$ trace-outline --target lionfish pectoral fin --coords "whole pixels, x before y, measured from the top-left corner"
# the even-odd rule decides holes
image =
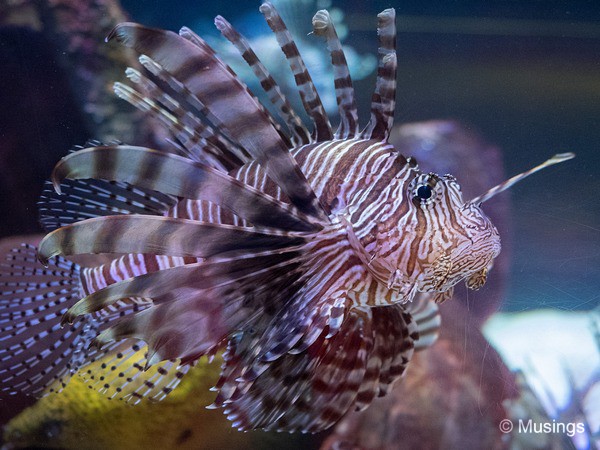
[[[131,215],[109,216],[89,219],[57,229],[44,237],[39,246],[38,257],[43,264],[51,257],[60,254],[67,256],[92,253],[138,253],[200,258],[204,258],[231,251],[238,251],[255,249],[272,250],[301,244],[305,241],[300,234],[288,233],[273,229],[242,227],[210,223],[170,217],[139,215]]]
[[[147,309],[109,324],[110,328],[102,332],[97,339],[101,343],[128,338],[142,339],[148,343],[151,354],[158,353],[161,359],[186,359],[191,355],[199,357],[214,350],[217,345],[231,333],[249,321],[264,307],[262,302],[269,301],[276,305],[283,300],[288,286],[292,286],[301,273],[297,271],[303,261],[297,249],[293,247],[286,249],[276,249],[271,251],[240,253],[148,273],[112,284],[89,295],[72,306],[65,315],[68,321],[78,316],[107,308],[125,298],[136,297],[151,299],[152,303]]]
[[[107,286],[88,295],[71,307],[65,315],[71,318],[97,311],[113,304],[121,299],[136,297],[151,299],[155,304],[177,302],[179,295],[188,296],[196,294],[201,298],[201,293],[222,290],[233,292],[241,287],[250,288],[255,292],[272,288],[287,275],[293,275],[295,270],[301,263],[298,247],[260,252],[248,252],[236,253],[214,259],[172,267],[136,276]],[[261,282],[253,286],[252,282]]]
[[[300,289],[299,294],[294,296],[285,308],[282,308],[269,324],[268,328],[254,345],[261,350],[258,357],[259,365],[265,362],[270,362],[275,360],[287,353],[297,354],[305,351],[327,330],[326,338],[330,340],[340,329],[344,319],[348,301],[347,291],[338,291],[322,296],[308,289]],[[255,374],[259,371],[257,367]]]
[[[114,181],[126,182],[139,187],[156,191],[169,195],[191,199],[200,199],[209,201],[229,209],[235,214],[255,225],[291,230],[307,231],[319,229],[323,226],[322,222],[304,213],[294,206],[282,202],[216,169],[180,156],[142,147],[122,145],[89,147],[73,153],[61,159],[54,169],[51,180],[55,186],[65,179],[97,178]]]
[[[406,304],[406,309],[411,315],[416,324],[419,337],[415,344],[415,350],[419,351],[429,347],[435,343],[439,334],[439,328],[441,324],[441,316],[437,305],[439,303],[437,294],[432,297],[430,294],[420,293],[415,296],[413,301]],[[440,293],[446,295],[449,291],[448,298],[452,295],[452,288],[446,293]]]
[[[90,316],[74,321],[72,325],[63,327],[60,318],[81,296],[79,283],[80,267],[62,258],[55,258],[49,261],[47,269],[41,268],[37,260],[35,247],[25,244],[21,247],[14,249],[7,255],[7,261],[0,266],[0,390],[12,393],[20,392],[37,396],[62,390],[74,373],[108,351],[90,348],[90,344],[103,323],[102,318]]]
[[[259,428],[267,430],[315,432],[323,430],[331,426],[352,408],[365,408],[381,389],[385,389],[402,374],[412,354],[416,333],[415,326],[409,314],[405,313],[400,305],[395,306],[360,310],[352,309],[344,320],[338,333],[327,339],[325,330],[305,352],[294,354],[288,353],[269,363],[258,377],[250,381],[238,375],[245,362],[231,346],[226,353],[222,376],[217,385],[219,392],[215,406],[222,406],[229,419],[233,421],[235,426],[242,430]]]
[[[6,261],[0,267],[0,390],[12,393],[21,392],[39,396],[47,388],[57,382],[53,389],[60,391],[71,376],[71,370],[76,369],[76,364],[72,364],[76,351],[81,351],[80,333],[84,326],[83,322],[79,322],[71,328],[62,329],[60,325],[60,317],[79,297],[78,280],[79,267],[62,259],[53,260],[47,269],[42,269],[37,261],[34,246],[25,245],[14,249],[6,255]],[[56,346],[48,348],[48,341],[57,342]]]
[[[99,180],[73,180],[67,179],[60,182],[61,195],[59,196],[48,181],[38,203],[38,209],[41,223],[45,230],[49,232],[61,227],[90,218],[119,214],[135,214],[162,215],[177,202],[175,198],[155,191],[132,186],[126,183],[110,182]]]

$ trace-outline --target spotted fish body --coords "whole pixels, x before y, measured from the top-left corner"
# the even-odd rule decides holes
[[[116,94],[161,120],[171,133],[172,153],[127,145],[96,145],[73,152],[58,163],[51,177],[57,193],[46,192],[41,203],[42,223],[51,231],[40,244],[36,258],[52,267],[37,266],[32,248],[15,249],[3,269],[1,374],[4,389],[37,393],[50,386],[56,390],[77,370],[95,387],[110,396],[135,401],[143,397],[160,399],[169,394],[196,360],[226,348],[214,407],[222,407],[236,428],[315,432],[331,426],[351,408],[365,409],[377,395],[385,395],[405,370],[414,350],[434,342],[439,319],[435,303],[450,298],[453,286],[464,279],[471,289],[480,287],[500,250],[498,233],[478,205],[485,200],[465,202],[453,177],[420,172],[415,161],[399,154],[387,141],[393,121],[396,67],[394,10],[387,10],[378,15],[379,65],[369,124],[360,132],[350,76],[335,30],[326,11],[319,11],[313,20],[314,33],[325,37],[333,62],[341,125],[334,132],[291,36],[273,6],[266,2],[260,7],[289,62],[304,106],[315,127],[310,134],[244,38],[221,16],[214,20],[221,33],[237,47],[260,80],[279,118],[272,116],[202,39],[185,27],[177,34],[125,22],[108,36],[138,51],[143,70],[127,69],[127,75],[138,89],[117,82]],[[123,254],[104,265],[81,267],[64,259],[87,254]],[[94,360],[114,354],[113,363],[94,371],[86,369]],[[527,175],[520,175],[490,191],[492,196]],[[145,345],[148,349],[142,359],[136,356]],[[59,344],[48,349],[51,339]]]

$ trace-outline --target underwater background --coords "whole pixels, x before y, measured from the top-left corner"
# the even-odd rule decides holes
[[[504,220],[498,226],[509,260],[501,302],[493,302],[493,312],[521,314],[501,316],[483,331],[511,369],[534,370],[538,393],[554,389],[553,382],[566,384],[541,401],[556,417],[579,401],[587,417],[597,434],[600,424],[600,372],[598,332],[600,308],[600,5],[596,2],[540,1],[414,3],[398,1],[277,1],[277,5],[295,36],[320,91],[334,91],[325,43],[309,34],[312,14],[323,6],[335,12],[348,30],[343,42],[354,50],[350,63],[362,123],[367,117],[375,80],[376,14],[387,7],[396,7],[398,34],[398,85],[395,124],[452,119],[500,150],[507,177],[532,167],[556,153],[575,152],[576,159],[545,170],[501,194],[511,201]],[[98,137],[92,101],[85,105],[74,85],[57,50],[70,42],[50,42],[26,20],[36,9],[26,0],[6,0],[0,11],[0,237],[40,233],[35,202],[55,162],[73,146]],[[186,24],[222,52],[230,51],[212,24],[215,15],[222,15],[241,31],[257,41],[270,34],[255,1],[121,1],[120,5],[132,21],[175,31]],[[279,54],[272,57],[265,44],[256,48],[269,67],[280,65]],[[18,410],[13,399],[2,399],[1,410],[5,422]],[[562,440],[556,448],[594,448],[594,442]],[[567,381],[538,375],[545,371],[567,373]],[[314,439],[300,436],[297,446],[318,445]],[[474,316],[485,307],[465,299]],[[534,441],[522,448],[549,448],[556,443],[536,445]],[[463,327],[478,326],[480,321],[466,317]],[[535,356],[556,351],[556,356],[542,361]],[[458,181],[481,175],[466,171]],[[85,76],[95,78],[93,64]],[[335,115],[334,97],[329,111]],[[113,80],[125,78],[116,71]],[[103,84],[107,97],[111,87]]]

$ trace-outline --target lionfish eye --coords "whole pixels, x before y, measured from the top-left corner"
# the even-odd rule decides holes
[[[423,185],[419,187],[418,188],[416,194],[421,200],[425,200],[429,199],[432,195],[432,190],[430,186],[428,185]]]
[[[417,204],[430,204],[435,198],[435,192],[434,190],[438,180],[437,175],[431,173],[429,174],[423,174],[414,179],[411,184],[409,189],[414,203]]]

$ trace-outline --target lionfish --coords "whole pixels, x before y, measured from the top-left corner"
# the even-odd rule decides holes
[[[201,38],[185,27],[178,34],[131,23],[120,24],[107,36],[138,52],[142,70],[127,68],[126,75],[138,88],[116,82],[115,94],[163,122],[170,133],[170,150],[162,151],[116,143],[79,148],[59,161],[52,174],[53,188],[41,195],[41,221],[49,232],[36,249],[28,245],[12,251],[2,269],[0,374],[3,391],[37,394],[60,390],[76,371],[107,396],[135,402],[145,397],[159,400],[171,392],[197,359],[224,351],[214,407],[221,407],[236,428],[312,432],[328,428],[351,409],[365,409],[375,397],[385,395],[404,371],[414,351],[433,344],[440,321],[436,304],[451,297],[453,286],[463,280],[471,290],[481,287],[501,247],[498,232],[480,208],[483,202],[539,169],[574,156],[562,153],[466,202],[454,177],[420,172],[416,160],[401,155],[387,141],[393,122],[396,89],[395,12],[389,8],[378,15],[379,63],[368,125],[360,130],[354,93],[344,53],[328,13],[322,9],[313,18],[314,34],[325,38],[333,65],[340,124],[334,131],[292,37],[274,7],[266,1],[260,8],[288,61],[313,130],[309,131],[244,37],[219,15],[214,24],[247,61],[273,105],[270,112]],[[81,254],[110,254],[111,261],[84,267],[75,262]]]

